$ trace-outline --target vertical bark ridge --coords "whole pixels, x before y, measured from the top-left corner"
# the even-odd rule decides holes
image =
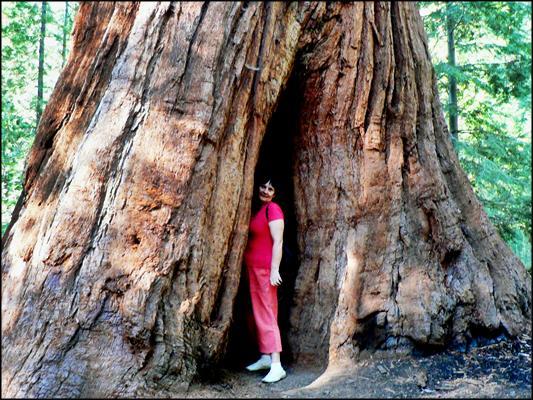
[[[368,97],[364,100],[366,109],[364,126],[355,123],[364,134],[362,154],[359,161],[362,191],[357,208],[365,212],[360,214],[354,229],[346,240],[346,256],[347,264],[334,320],[332,320],[329,359],[331,364],[340,363],[353,358],[356,352],[351,339],[356,333],[361,333],[360,322],[365,321],[371,316],[383,312],[388,299],[389,275],[386,271],[379,271],[379,279],[375,279],[377,268],[384,268],[387,264],[387,239],[383,240],[383,229],[390,217],[390,200],[387,195],[389,178],[385,175],[387,168],[385,163],[384,126],[384,111],[391,65],[388,49],[386,15],[372,5],[370,9],[365,10],[368,20],[366,24],[367,35],[375,39],[368,50],[372,53],[371,59],[377,60],[371,81],[362,83],[368,85]]]
[[[407,70],[410,59],[403,50],[407,41],[404,31],[400,29],[402,22],[402,15],[399,11],[398,4],[394,3],[390,5],[390,22],[389,39],[391,44],[390,49],[390,54],[392,65],[392,81],[388,97],[387,106],[386,140],[387,146],[386,156],[389,179],[391,180],[391,198],[400,200],[391,204],[394,225],[395,229],[391,227],[390,232],[396,235],[391,239],[397,243],[393,248],[394,258],[391,262],[390,271],[390,298],[384,322],[390,331],[389,338],[385,341],[385,346],[390,348],[401,342],[402,325],[397,297],[401,278],[400,269],[406,257],[410,242],[406,226],[407,191],[406,186],[407,175],[405,162],[408,157],[406,137],[407,126],[407,120],[409,116],[409,104],[413,104],[408,100],[409,90],[407,78]]]
[[[193,28],[192,35],[188,42],[187,54],[185,56],[185,62],[182,73],[179,77],[179,83],[181,87],[188,87],[188,84],[183,85],[183,79],[186,75],[189,70],[188,67],[190,61],[192,57],[191,51],[195,43],[199,28],[201,27],[203,19],[207,11],[208,6],[209,2],[206,1],[201,4],[198,15],[195,19],[193,23]]]
[[[243,79],[240,84],[236,83],[243,71],[245,60],[249,59],[249,56],[242,56],[243,52],[250,53],[251,36],[243,36],[244,26],[249,19],[255,16],[257,8],[245,7],[241,3],[237,18],[233,17],[230,32],[220,53],[218,62],[216,86],[222,89],[215,92],[219,94],[215,110],[219,111],[223,103],[230,97],[231,110],[225,116],[222,124],[212,115],[210,126],[213,127],[213,122],[217,121],[220,127],[227,126],[222,135],[222,143],[244,129],[244,118],[235,119],[240,110],[244,109],[251,93],[243,89],[250,79]],[[213,322],[213,335],[217,337],[221,335],[227,335],[226,327],[229,322],[233,304],[231,300],[240,276],[240,267],[234,258],[238,255],[235,250],[244,236],[242,218],[235,218],[235,222],[231,229],[231,236],[226,247],[226,255],[221,273],[221,278],[217,281],[213,279],[215,287],[213,291],[218,294],[214,297],[216,306],[212,307],[209,320]],[[243,138],[238,144],[238,154],[246,154],[247,139]],[[237,209],[242,209],[242,191],[245,186],[241,181],[241,192],[237,195],[240,200]],[[233,55],[229,63],[224,56],[229,53]],[[218,349],[211,349],[205,352],[219,354]],[[229,51],[230,46],[236,47],[234,53]],[[221,80],[226,74],[230,79]],[[225,341],[217,339],[213,341],[217,343]],[[237,169],[243,169],[243,165],[239,164]],[[234,34],[238,34],[236,39]],[[221,68],[226,65],[226,69]]]
[[[209,199],[208,216],[208,226],[212,229],[217,229],[225,218],[234,221],[236,216],[239,186],[233,184],[233,178],[242,170],[243,156],[241,151],[244,137],[235,141],[235,133],[227,129],[221,133],[221,145],[216,152],[217,156],[214,177],[216,183]],[[208,249],[202,268],[206,268],[209,274],[215,273],[215,277],[210,275],[208,288],[209,294],[204,297],[202,303],[202,322],[207,324],[216,297],[211,294],[217,292],[221,283],[220,269],[211,264],[210,261],[218,262],[212,255],[217,254],[229,254],[231,227],[228,227],[228,232],[220,233],[220,238],[226,238],[204,246]],[[256,53],[258,60],[253,63],[260,63],[262,49],[265,39],[265,21],[269,19],[263,14],[262,18],[258,18],[257,23],[262,30],[260,37],[259,46]],[[235,206],[226,209],[218,204],[231,204]],[[255,95],[254,89],[251,89],[248,99]],[[229,191],[228,187],[233,187],[233,191]],[[257,73],[254,72],[254,81]],[[252,86],[257,85],[252,82]],[[248,108],[247,113],[251,112]]]
[[[329,19],[323,24],[322,33],[328,38],[319,42],[320,51],[310,57],[303,69],[309,71],[305,78],[304,97],[300,133],[296,147],[302,149],[297,155],[296,168],[299,176],[295,183],[297,212],[303,236],[299,241],[302,259],[296,280],[295,296],[297,306],[291,311],[291,344],[296,354],[316,353],[315,348],[324,348],[329,338],[329,326],[336,303],[325,299],[335,298],[345,258],[341,244],[348,233],[342,229],[336,229],[332,217],[343,223],[354,219],[353,208],[353,181],[343,171],[354,170],[351,163],[353,147],[345,149],[346,145],[354,142],[333,115],[348,115],[349,107],[339,99],[349,98],[354,91],[355,78],[360,69],[349,60],[364,41],[361,37],[360,28],[353,22],[362,20],[363,4],[349,5],[349,10],[342,14],[339,9],[330,9]],[[336,92],[337,96],[323,98],[320,94]],[[312,191],[318,186],[328,189],[316,194]],[[308,335],[308,329],[314,330],[320,335]],[[326,152],[319,150],[325,146],[331,150]],[[320,352],[319,357],[323,359],[328,355]],[[348,207],[338,206],[339,200]],[[311,303],[311,308],[302,306]],[[338,43],[342,49],[336,50]]]

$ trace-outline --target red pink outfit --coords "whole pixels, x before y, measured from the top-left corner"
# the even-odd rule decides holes
[[[265,354],[282,351],[280,332],[277,321],[278,308],[277,293],[277,287],[270,284],[270,277],[273,241],[268,223],[278,219],[283,219],[283,213],[279,205],[272,201],[263,205],[257,213],[250,220],[248,243],[244,254],[244,258],[248,273],[253,314],[257,329],[259,351]],[[268,221],[266,210],[268,204]]]

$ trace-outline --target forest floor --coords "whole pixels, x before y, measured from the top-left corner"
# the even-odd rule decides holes
[[[170,397],[194,398],[457,398],[531,398],[532,372],[531,355],[531,336],[522,336],[514,340],[497,339],[488,344],[476,347],[472,346],[466,351],[449,350],[429,355],[416,354],[406,355],[384,354],[374,353],[362,358],[355,367],[329,374],[322,375],[324,368],[320,366],[302,363],[284,366],[287,372],[287,378],[273,384],[265,384],[260,381],[269,370],[251,373],[241,369],[231,368],[222,368],[216,375],[192,383],[187,392],[166,394]]]

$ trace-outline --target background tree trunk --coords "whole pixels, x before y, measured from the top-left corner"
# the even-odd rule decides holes
[[[457,83],[455,75],[456,62],[455,55],[455,47],[454,30],[457,22],[453,17],[454,13],[452,10],[453,5],[450,3],[446,3],[446,28],[448,52],[448,64],[451,70],[447,75],[449,80],[448,85],[449,127],[452,136],[457,142],[458,138],[458,112],[457,89]]]
[[[62,28],[62,49],[61,53],[62,57],[62,66],[64,66],[66,59],[66,48],[68,29],[69,23],[68,25],[69,17],[69,2],[65,0],[65,5],[64,20]]]
[[[44,0],[41,4],[41,11],[40,34],[39,40],[38,63],[38,79],[37,92],[36,115],[36,126],[38,126],[42,112],[43,108],[44,73],[44,56],[45,58],[44,50],[46,30],[46,3]]]
[[[219,363],[226,353],[241,274],[242,254],[246,243],[255,168],[270,120],[285,91],[300,102],[282,106],[295,122],[295,130],[283,132],[294,139],[292,171],[285,171],[294,187],[294,209],[300,264],[294,276],[287,349],[298,360],[312,353],[333,367],[354,361],[362,349],[417,345],[445,345],[502,329],[513,336],[525,328],[531,317],[531,285],[524,267],[499,238],[474,195],[451,146],[438,98],[422,25],[414,4],[366,3],[89,3],[82,3],[75,22],[72,52],[44,113],[28,161],[24,190],[3,240],[2,261],[2,391],[4,396],[131,396],[149,389],[186,387],[198,370]]]

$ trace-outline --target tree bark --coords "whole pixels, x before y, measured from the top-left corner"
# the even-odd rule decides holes
[[[247,237],[254,173],[268,125],[290,80],[298,80],[294,95],[301,100],[291,108],[297,121],[294,152],[293,183],[300,264],[296,273],[287,347],[298,361],[312,353],[332,367],[355,361],[360,350],[421,345],[445,345],[502,329],[514,336],[525,329],[531,319],[531,284],[525,268],[500,239],[475,196],[453,150],[440,105],[421,21],[413,3],[158,3],[82,2],[75,21],[73,50],[44,113],[28,161],[23,194],[3,239],[2,262],[2,395],[87,397],[143,395],[148,390],[176,390],[187,386],[200,369],[212,367],[225,358]]]

